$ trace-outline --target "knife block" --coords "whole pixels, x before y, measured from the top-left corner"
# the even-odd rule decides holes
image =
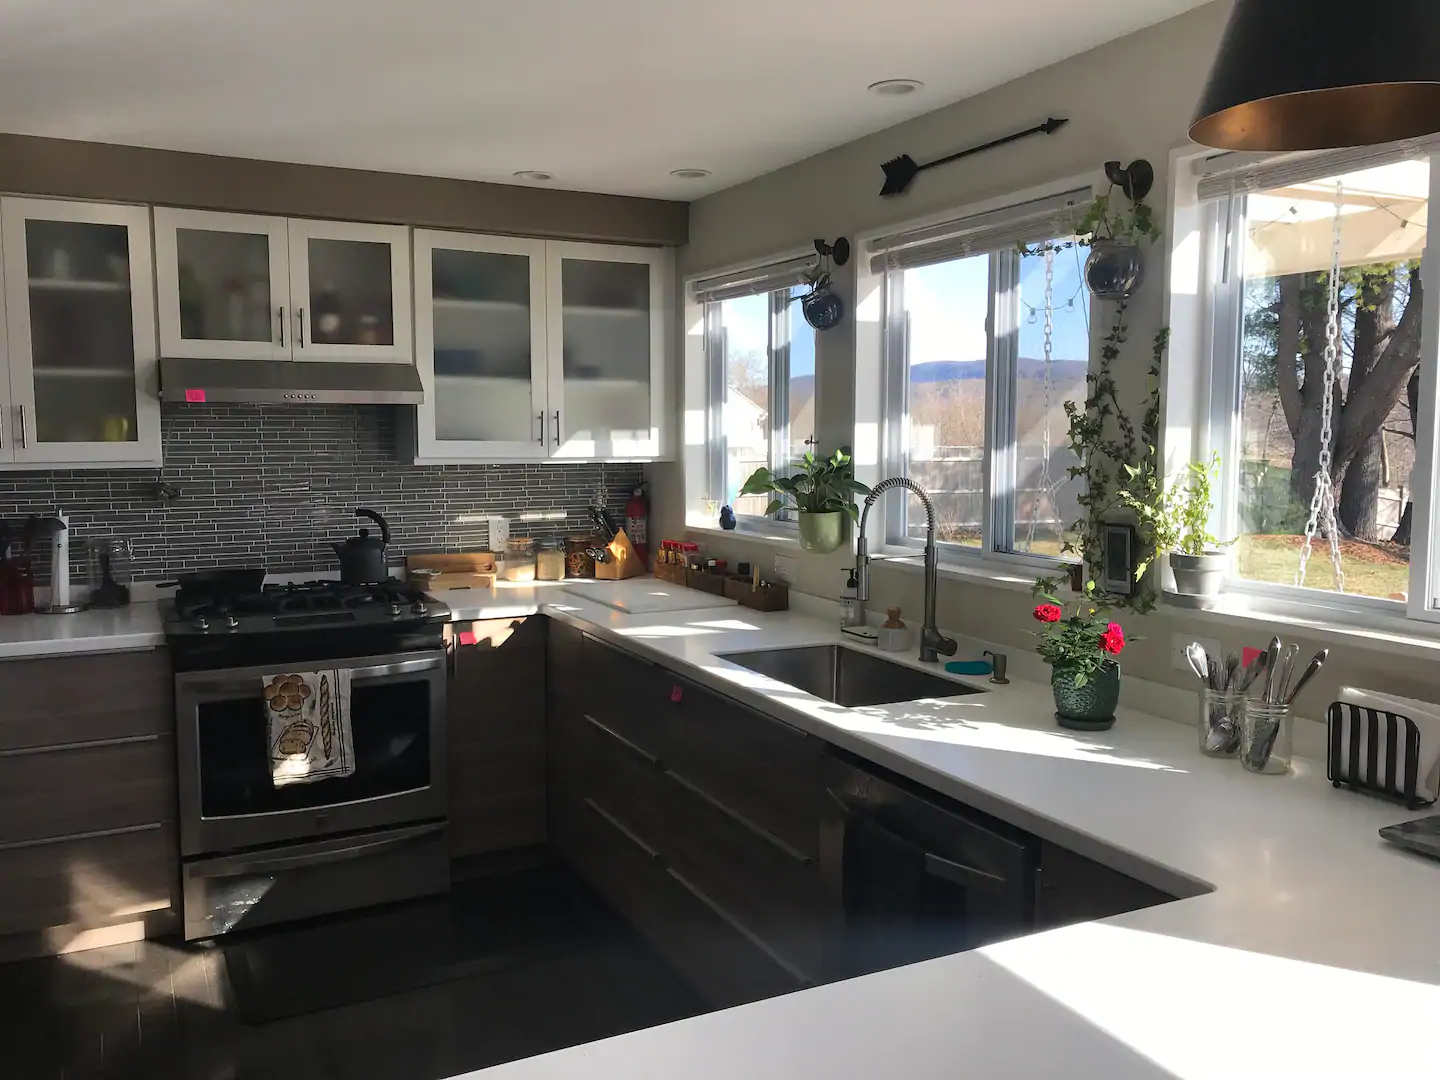
[[[607,546],[610,558],[605,561],[596,563],[595,574],[597,580],[624,580],[644,575],[647,569],[636,553],[623,528]]]

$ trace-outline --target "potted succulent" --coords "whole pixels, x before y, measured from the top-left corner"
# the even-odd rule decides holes
[[[1056,707],[1056,718],[1061,727],[1089,731],[1106,731],[1114,724],[1120,689],[1121,669],[1116,658],[1127,645],[1122,627],[1108,618],[1108,609],[1094,600],[1095,582],[1087,582],[1083,594],[1073,603],[1073,611],[1067,611],[1067,605],[1046,590],[1055,583],[1044,579],[1035,585],[1034,594],[1041,602],[1033,609],[1033,617],[1045,627],[1035,635],[1039,638],[1038,653],[1052,668],[1052,690]]]
[[[1153,167],[1141,159],[1124,168],[1117,162],[1107,162],[1105,168],[1111,187],[1102,195],[1096,197],[1076,230],[1077,235],[1090,237],[1090,252],[1085,269],[1086,282],[1093,294],[1100,299],[1123,299],[1133,294],[1143,281],[1145,269],[1142,241],[1152,242],[1161,235],[1150,207],[1144,200],[1154,183]]]
[[[1129,490],[1121,490],[1120,501],[1139,517],[1142,528],[1153,538],[1155,552],[1165,553],[1175,580],[1175,591],[1178,596],[1192,599],[1180,603],[1197,603],[1202,599],[1215,597],[1221,593],[1230,555],[1224,550],[1232,541],[1222,542],[1208,531],[1213,509],[1212,488],[1219,471],[1220,459],[1217,453],[1207,462],[1191,462],[1181,475],[1158,491],[1139,495]],[[1147,563],[1137,565],[1137,580],[1146,571]],[[1139,471],[1127,466],[1133,479]]]
[[[842,448],[828,458],[817,458],[813,452],[807,452],[790,476],[776,476],[767,468],[759,468],[749,477],[740,491],[740,495],[775,494],[766,511],[766,515],[773,515],[786,507],[788,498],[797,512],[800,544],[803,550],[822,555],[837,550],[845,540],[845,520],[858,521],[859,514],[853,496],[870,494],[870,489],[854,479],[853,464],[847,448]]]

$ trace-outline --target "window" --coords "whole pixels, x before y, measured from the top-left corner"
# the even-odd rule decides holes
[[[1426,250],[1432,171],[1429,157],[1391,150],[1373,149],[1262,162],[1242,175],[1224,171],[1224,157],[1203,165],[1200,192],[1212,233],[1213,379],[1207,448],[1220,453],[1224,465],[1217,518],[1223,536],[1236,538],[1231,574],[1238,589],[1294,597],[1342,592],[1369,604],[1400,609],[1427,560],[1411,558],[1426,538],[1425,500],[1417,507],[1414,477],[1431,405],[1422,392],[1422,367],[1434,365],[1434,343],[1421,339],[1426,299],[1420,278]],[[1319,475],[1326,451],[1331,462],[1328,481]]]
[[[764,268],[731,278],[696,282],[696,296],[704,311],[705,347],[711,386],[709,410],[712,414],[711,487],[713,501],[731,505],[739,518],[763,516],[771,496],[739,496],[745,481],[757,468],[768,467],[780,475],[789,471],[796,460],[812,447],[815,428],[815,332],[805,321],[796,299],[808,292],[808,286],[794,284],[802,270],[814,262],[811,258]]]
[[[1067,528],[1078,517],[1078,483],[1068,472],[1078,462],[1070,447],[1064,401],[1084,399],[1089,355],[1089,296],[1083,284],[1083,257],[1066,228],[1089,192],[1074,192],[1036,204],[872,242],[872,268],[883,275],[885,341],[883,474],[908,476],[928,492],[936,512],[938,537],[950,557],[1040,558],[1050,564],[1061,558]],[[923,541],[927,525],[919,500],[913,497],[886,507],[889,543],[904,546]]]

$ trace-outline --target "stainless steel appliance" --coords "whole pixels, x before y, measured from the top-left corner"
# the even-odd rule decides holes
[[[332,581],[254,588],[244,573],[190,580],[165,608],[165,629],[175,668],[184,921],[187,940],[447,889],[445,715],[448,668],[444,634],[449,608],[395,580],[357,587]],[[324,668],[346,669],[352,680],[351,717],[356,765],[353,775],[276,787],[270,774],[268,726],[261,693],[265,675]]]

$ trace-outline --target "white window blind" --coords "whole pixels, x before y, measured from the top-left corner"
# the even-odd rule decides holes
[[[817,256],[811,255],[745,269],[698,280],[693,285],[696,302],[710,303],[768,293],[806,283],[804,274],[815,266]]]
[[[1072,234],[1093,197],[1091,189],[1084,188],[986,213],[879,238],[867,244],[872,272],[882,273],[889,269],[911,268],[944,262],[1027,243],[1034,243]]]
[[[1380,167],[1405,159],[1424,157],[1440,152],[1440,138],[1428,138],[1366,147],[1265,157],[1242,153],[1222,154],[1204,160],[1195,166],[1199,176],[1198,193],[1202,200],[1222,199],[1233,193],[1250,194]]]

